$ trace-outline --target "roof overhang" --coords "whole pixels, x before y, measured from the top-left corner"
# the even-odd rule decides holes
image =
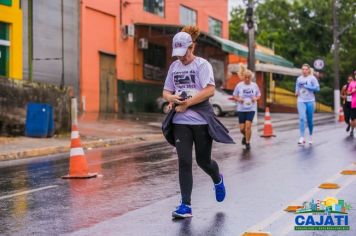
[[[297,76],[301,75],[301,69],[299,68],[292,68],[286,67],[270,64],[259,63],[257,64],[256,65],[256,71],[266,72],[270,72],[272,73],[285,75],[292,76]]]
[[[258,63],[254,66],[256,67],[256,72],[266,72],[284,75],[291,76],[299,76],[301,73],[301,69],[297,68],[292,68],[275,65],[271,64]],[[229,64],[228,67],[228,71],[231,72],[238,72],[240,67],[239,64]]]
[[[222,50],[239,56],[248,57],[248,51],[249,51],[247,47],[243,45],[230,40],[224,39],[220,37],[212,35],[209,36],[213,38],[217,41],[220,42]],[[293,67],[293,63],[287,60],[280,56],[276,55],[272,55],[261,52],[257,50],[255,50],[255,54],[256,60],[258,60],[265,63],[273,64],[286,67]]]
[[[247,58],[248,56],[248,48],[243,45],[230,40],[229,40],[216,36],[203,32],[202,31],[198,40],[203,42],[208,43],[221,48],[223,51]],[[262,62],[279,66],[287,67],[291,68],[293,67],[293,63],[287,60],[280,56],[267,54],[257,50],[256,49],[255,54],[256,60]],[[141,23],[135,23],[135,26],[145,26],[149,28],[149,30],[153,29],[160,30],[166,36],[174,36],[184,26],[178,25],[155,24]]]

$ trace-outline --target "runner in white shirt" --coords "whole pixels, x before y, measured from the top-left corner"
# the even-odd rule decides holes
[[[238,83],[235,88],[233,94],[236,101],[238,101],[237,108],[239,120],[240,127],[240,131],[243,135],[242,144],[245,145],[247,150],[251,149],[250,148],[251,130],[252,123],[255,113],[257,109],[257,100],[260,98],[261,94],[257,84],[251,81],[252,77],[252,72],[241,65],[240,68],[240,76],[243,80],[243,82]]]

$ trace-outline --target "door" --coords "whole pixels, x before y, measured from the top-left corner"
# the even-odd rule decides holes
[[[116,111],[115,107],[116,95],[116,65],[115,60],[116,62],[116,57],[112,55],[101,53],[100,54],[100,112],[105,113],[111,113]]]
[[[8,65],[9,57],[8,53],[9,49],[7,46],[0,45],[0,76],[8,77]]]
[[[9,24],[2,22],[0,22],[0,76],[3,76],[8,77],[9,67],[9,49],[10,45],[9,36]]]

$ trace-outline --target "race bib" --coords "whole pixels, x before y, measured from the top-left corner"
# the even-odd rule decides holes
[[[347,102],[351,102],[352,100],[352,96],[351,95],[347,95],[346,100]]]
[[[244,108],[248,108],[247,109],[252,107],[253,105],[252,99],[248,98],[244,98],[243,105]]]
[[[301,88],[300,91],[301,96],[306,96],[308,93],[307,89],[303,88]]]

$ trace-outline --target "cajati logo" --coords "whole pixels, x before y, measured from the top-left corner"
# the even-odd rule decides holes
[[[310,202],[303,202],[303,208],[298,209],[296,212],[297,216],[295,218],[295,230],[350,230],[348,212],[351,208],[351,205],[346,203],[343,199],[337,199],[333,197],[328,197],[323,200],[316,200],[315,202],[313,198]]]

